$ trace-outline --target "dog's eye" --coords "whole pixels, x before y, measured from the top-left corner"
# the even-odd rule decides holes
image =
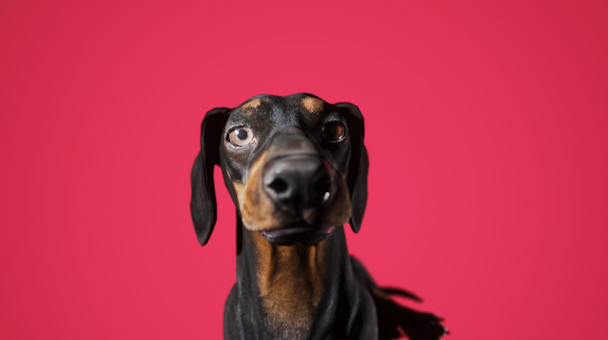
[[[253,139],[253,133],[251,129],[246,127],[239,127],[232,131],[229,135],[229,139],[230,143],[236,146],[243,146],[247,145],[251,143]]]
[[[323,126],[322,131],[323,137],[329,141],[334,142],[338,142],[342,141],[345,137],[345,129],[344,125],[340,122],[336,121],[332,121],[327,123]]]

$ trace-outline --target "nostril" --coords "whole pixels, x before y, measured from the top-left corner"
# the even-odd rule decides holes
[[[287,182],[284,180],[280,178],[274,178],[267,186],[268,188],[272,190],[276,193],[279,194],[283,193],[287,191],[289,187]]]

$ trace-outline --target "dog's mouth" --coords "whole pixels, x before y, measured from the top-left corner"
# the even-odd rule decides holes
[[[315,244],[327,239],[335,228],[334,226],[326,227],[314,227],[307,224],[303,221],[282,228],[273,230],[259,232],[263,237],[271,243],[281,245],[311,244]]]

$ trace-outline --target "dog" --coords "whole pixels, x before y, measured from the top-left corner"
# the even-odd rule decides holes
[[[191,204],[192,219],[199,242],[202,246],[208,242],[217,218],[213,173],[215,164],[221,167],[225,184],[236,207],[237,215],[237,281],[227,298],[224,314],[224,335],[227,340],[248,339],[330,340],[345,339],[397,339],[405,335],[412,340],[438,339],[447,332],[435,314],[416,311],[395,303],[390,295],[397,295],[419,301],[418,297],[404,290],[380,288],[360,262],[349,255],[342,225],[348,222],[355,233],[359,232],[367,200],[367,178],[369,163],[364,141],[364,120],[358,108],[350,103],[330,104],[311,94],[302,93],[283,97],[268,95],[255,96],[235,108],[217,108],[207,112],[201,124],[200,151],[195,160],[191,174],[192,191]]]

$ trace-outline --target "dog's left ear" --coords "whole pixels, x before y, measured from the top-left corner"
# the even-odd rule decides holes
[[[200,244],[205,245],[210,237],[217,219],[217,206],[214,185],[214,166],[220,164],[219,148],[219,144],[223,137],[222,135],[225,124],[228,118],[230,109],[226,108],[217,108],[207,112],[202,122],[200,140],[201,149],[195,160],[192,170],[191,175],[192,194],[191,199],[191,214],[196,233]]]
[[[337,103],[335,105],[347,122],[347,126],[351,143],[351,155],[347,177],[347,183],[349,191],[351,195],[351,212],[350,225],[356,234],[360,229],[366,206],[368,193],[367,188],[367,182],[369,163],[367,152],[364,143],[364,122],[363,117],[357,106],[350,103]]]

